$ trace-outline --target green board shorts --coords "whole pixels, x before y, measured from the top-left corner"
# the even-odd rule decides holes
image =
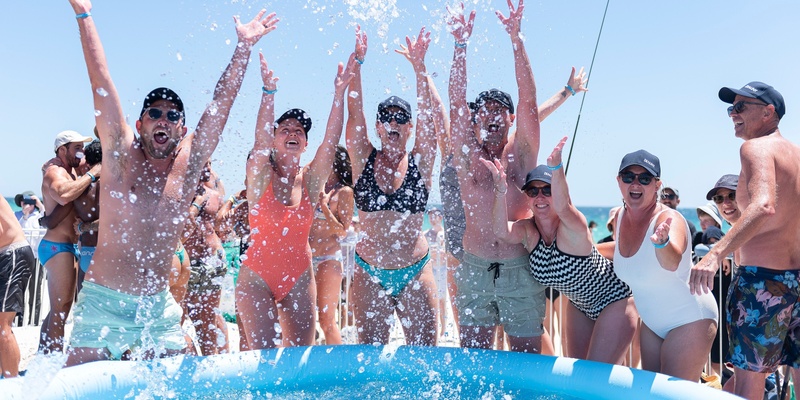
[[[112,359],[119,359],[126,350],[154,350],[157,355],[167,350],[182,350],[187,346],[180,324],[183,310],[168,290],[149,296],[127,294],[85,280],[73,310],[74,323],[70,343],[71,348],[106,348],[110,353]]]
[[[545,287],[533,278],[529,270],[528,256],[511,259],[489,260],[464,252],[461,266],[457,269],[455,278],[457,287],[456,305],[458,309],[460,326],[491,326],[502,325],[507,334],[517,337],[531,337],[540,336],[544,333],[543,324],[545,313]]]

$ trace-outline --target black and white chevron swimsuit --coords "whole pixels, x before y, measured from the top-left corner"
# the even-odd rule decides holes
[[[555,239],[549,247],[541,238],[529,256],[530,270],[535,279],[545,286],[551,287],[566,295],[574,306],[592,320],[596,320],[602,310],[608,305],[616,301],[632,296],[632,292],[628,285],[618,278],[613,269],[613,263],[600,255],[594,245],[590,256],[575,256],[564,253],[557,248]]]

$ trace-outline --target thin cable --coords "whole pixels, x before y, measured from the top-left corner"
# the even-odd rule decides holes
[[[565,176],[568,172],[570,162],[580,120],[583,107],[585,100],[586,92],[583,92],[581,103],[577,119],[569,150],[567,162],[565,168]],[[589,71],[587,77],[587,81],[586,86],[588,89],[589,80],[591,77],[592,71],[596,56],[597,51],[602,33],[605,20],[610,0],[607,0],[607,2],[602,20],[600,29],[598,35]]]

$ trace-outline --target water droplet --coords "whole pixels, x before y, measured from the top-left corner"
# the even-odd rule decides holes
[[[288,227],[284,227],[282,232],[282,236],[286,236],[288,234],[289,230],[289,228]]]
[[[103,113],[99,110],[95,110],[94,114],[95,114],[96,117],[98,117]]]
[[[106,97],[110,94],[103,88],[101,87],[96,89],[96,93],[102,97]]]
[[[178,61],[182,61],[182,54],[181,56],[180,52],[176,52],[176,57]]]
[[[213,31],[215,31],[218,27],[218,26],[216,23],[212,23],[210,26],[210,30]]]
[[[135,203],[137,201],[137,197],[134,193],[130,193],[129,195],[129,199],[130,203]]]
[[[112,198],[121,199],[122,197],[122,193],[120,192],[115,191],[111,191],[110,194]]]

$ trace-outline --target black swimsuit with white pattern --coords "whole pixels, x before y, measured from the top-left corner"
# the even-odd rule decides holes
[[[590,256],[575,256],[564,253],[557,248],[555,239],[549,247],[541,238],[529,256],[530,270],[535,279],[545,286],[551,287],[566,295],[574,306],[592,320],[596,320],[602,310],[611,303],[632,296],[632,292],[628,285],[618,278],[614,272],[612,262],[601,255],[593,245]]]

